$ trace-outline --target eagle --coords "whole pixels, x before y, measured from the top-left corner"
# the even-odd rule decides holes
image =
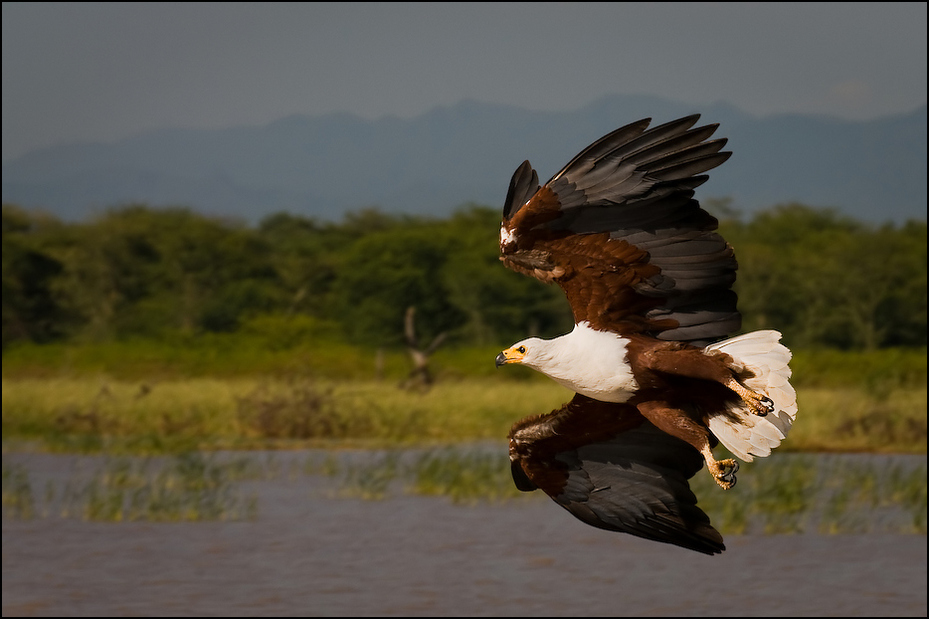
[[[695,189],[709,179],[705,172],[727,161],[726,138],[710,139],[719,125],[697,126],[699,114],[651,127],[650,117],[612,131],[583,150],[543,186],[528,160],[518,167],[509,184],[500,231],[500,258],[507,268],[562,288],[576,323],[572,331],[550,340],[530,337],[499,353],[495,365],[518,364],[533,368],[576,393],[562,408],[515,422],[508,436],[512,476],[519,491],[541,490],[583,522],[599,528],[626,533],[712,555],[726,550],[722,537],[699,506],[688,482],[705,464],[716,483],[726,491],[736,485],[737,460],[715,458],[712,449],[721,443],[742,462],[769,455],[786,437],[797,413],[796,393],[789,382],[791,351],[780,343],[781,333],[769,329],[731,336],[742,328],[733,285],[738,267],[734,250],[717,231],[719,222],[694,199]]]

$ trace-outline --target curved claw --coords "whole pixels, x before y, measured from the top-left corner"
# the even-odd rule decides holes
[[[773,413],[775,410],[775,405],[773,401],[766,396],[762,396],[759,403],[763,409],[756,409],[756,413],[760,416],[765,416],[769,413]]]
[[[739,466],[738,462],[732,459],[718,460],[715,467],[711,467],[710,471],[718,485],[725,490],[731,489],[737,482],[736,474],[739,470]]]
[[[764,416],[775,411],[776,407],[773,400],[746,387],[732,377],[726,384],[726,386],[740,396],[743,401],[751,407],[754,413],[759,416]]]

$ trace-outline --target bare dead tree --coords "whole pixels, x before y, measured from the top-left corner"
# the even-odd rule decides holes
[[[420,348],[419,341],[416,335],[415,326],[415,306],[409,306],[406,312],[404,333],[408,351],[411,357],[414,366],[407,377],[400,386],[405,389],[417,389],[428,390],[435,381],[429,369],[429,358],[441,345],[447,337],[447,332],[442,332],[424,349]]]

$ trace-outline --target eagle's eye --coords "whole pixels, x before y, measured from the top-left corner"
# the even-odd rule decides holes
[[[525,346],[521,346],[517,348],[517,352],[518,352],[521,354],[525,354],[526,352],[526,348]]]

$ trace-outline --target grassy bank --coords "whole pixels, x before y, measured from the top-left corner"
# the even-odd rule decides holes
[[[262,506],[241,482],[277,475],[329,475],[338,479],[338,494],[376,500],[397,492],[442,496],[461,502],[528,498],[514,489],[506,460],[505,437],[513,421],[559,407],[572,393],[524,368],[493,369],[496,347],[442,350],[434,359],[437,382],[429,391],[398,388],[411,367],[403,351],[370,351],[342,344],[317,348],[263,346],[239,338],[192,342],[188,347],[153,342],[20,348],[4,353],[2,393],[4,451],[16,451],[19,440],[49,451],[106,454],[99,472],[38,487],[28,466],[15,462],[16,453],[3,456],[3,509],[5,518],[75,517],[95,521],[145,520],[156,521],[236,520],[255,518]],[[926,533],[926,470],[840,456],[796,454],[744,464],[737,488],[723,494],[703,471],[691,481],[700,503],[723,533],[866,532]],[[852,452],[926,454],[927,442],[926,354],[919,350],[886,350],[869,353],[797,351],[792,365],[800,406],[798,421],[778,452]],[[218,449],[287,449],[307,446],[389,448],[359,460],[339,457],[350,452],[330,451],[322,463],[318,453],[291,454],[304,462],[283,471],[250,453],[228,462]],[[497,441],[500,448],[471,450],[464,442]],[[410,452],[392,448],[413,446],[426,449]],[[897,515],[885,523],[884,512]]]
[[[18,345],[3,351],[3,379],[106,376],[119,381],[154,381],[210,377],[217,378],[283,376],[307,376],[322,379],[400,381],[410,369],[409,357],[402,348],[369,348],[336,341],[286,340],[237,334],[213,335],[158,340],[129,340],[94,343],[58,343],[42,345]],[[880,394],[904,387],[926,387],[927,349],[897,349],[868,351],[794,350],[792,383],[798,387],[859,387]],[[510,341],[478,347],[442,347],[435,353],[432,365],[440,379],[489,377],[516,380],[530,379],[533,373],[516,368],[495,369],[493,359]]]
[[[484,439],[504,439],[512,423],[522,417],[552,410],[571,397],[568,391],[548,381],[469,378],[442,381],[426,393],[399,389],[393,381],[338,381],[309,379],[209,378],[157,381],[121,381],[100,377],[3,380],[3,438],[36,440],[53,450],[104,451],[155,453],[196,449],[282,447],[339,443],[361,445],[442,443]],[[872,393],[864,388],[800,387],[800,416],[782,451],[854,451],[915,453],[926,452],[926,418],[927,392],[925,388],[900,388],[887,395]]]
[[[240,336],[192,339],[185,342],[113,342],[104,344],[33,346],[12,349],[3,353],[3,440],[32,440],[54,450],[154,453],[223,448],[284,447],[326,443],[365,445],[440,443],[504,438],[514,420],[558,408],[572,394],[525,367],[495,370],[492,361],[499,347],[443,349],[433,359],[438,382],[428,391],[399,389],[410,367],[404,351],[377,351],[335,343],[324,346],[274,344]],[[781,449],[799,451],[857,451],[915,453],[926,452],[926,350],[881,350],[872,352],[796,351],[792,366],[800,404],[799,420]]]
[[[337,442],[360,445],[409,444],[495,438],[503,439],[513,421],[522,416],[548,411],[570,396],[566,389],[539,381],[495,381],[488,379],[466,379],[442,382],[427,392],[401,390],[394,381],[321,381],[312,379],[200,378],[154,382],[118,381],[102,378],[61,378],[53,379],[3,379],[3,438],[18,438],[43,441],[50,449],[105,450],[152,452],[200,449],[267,447],[283,447]]]

